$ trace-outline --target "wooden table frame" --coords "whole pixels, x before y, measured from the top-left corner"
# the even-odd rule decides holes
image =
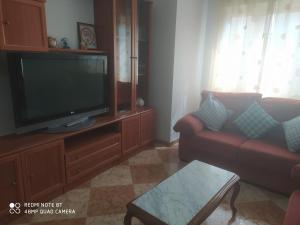
[[[220,190],[197,214],[187,225],[199,225],[206,220],[209,215],[217,208],[227,194],[232,190],[232,195],[230,201],[230,207],[232,211],[232,216],[228,224],[234,223],[236,217],[237,209],[235,205],[236,200],[240,191],[239,176],[234,175]],[[132,218],[135,217],[146,225],[168,225],[140,208],[134,205],[132,202],[128,203],[127,208],[127,213],[124,218],[124,225],[132,225]]]

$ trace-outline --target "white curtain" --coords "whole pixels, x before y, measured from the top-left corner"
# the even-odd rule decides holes
[[[223,0],[220,8],[213,56],[210,74],[210,88],[214,90],[225,91],[256,92],[260,92],[265,96],[300,98],[300,0]]]

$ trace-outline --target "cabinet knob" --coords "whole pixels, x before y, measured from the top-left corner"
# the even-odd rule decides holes
[[[17,182],[16,181],[12,181],[11,184],[13,186],[17,185]]]
[[[10,21],[4,21],[4,25],[10,25]]]

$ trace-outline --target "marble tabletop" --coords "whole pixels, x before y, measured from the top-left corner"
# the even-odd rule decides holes
[[[149,191],[132,202],[132,204],[148,213],[166,224],[173,225],[187,225],[196,215],[222,188],[225,185],[235,176],[235,174],[208,164],[197,161],[194,161],[189,164],[159,184]]]

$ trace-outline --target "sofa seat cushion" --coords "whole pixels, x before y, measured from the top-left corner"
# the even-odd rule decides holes
[[[295,191],[291,196],[290,198],[288,207],[287,212],[285,216],[284,225],[299,225],[300,223],[299,209],[300,207],[300,191]]]
[[[205,131],[198,133],[197,136],[198,146],[201,151],[205,152],[209,155],[214,155],[215,157],[233,160],[236,161],[237,157],[237,152],[239,148],[239,147],[246,139],[245,137],[237,134],[231,133],[221,132],[217,132],[205,130]]]
[[[247,165],[251,164],[252,167],[264,169],[271,171],[277,172],[285,175],[290,176],[293,166],[300,162],[300,154],[293,153],[289,152],[287,148],[283,146],[277,145],[266,141],[260,140],[248,140],[240,146],[241,150],[238,154],[238,159],[241,164],[245,164]]]

